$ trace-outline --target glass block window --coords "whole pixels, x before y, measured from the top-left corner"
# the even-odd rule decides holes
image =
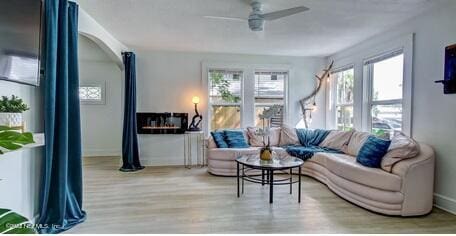
[[[82,104],[103,104],[105,103],[104,94],[104,86],[102,85],[84,85],[79,87],[79,97]]]
[[[101,100],[102,98],[102,91],[101,87],[80,87],[79,90],[80,99],[83,100]]]

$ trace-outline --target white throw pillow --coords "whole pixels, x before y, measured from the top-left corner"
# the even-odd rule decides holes
[[[349,141],[347,149],[346,154],[348,154],[355,157],[358,156],[359,151],[367,139],[371,134],[366,132],[364,132],[354,131]]]
[[[254,127],[248,127],[247,129],[247,133],[249,140],[250,146],[257,147],[262,147],[264,146],[263,142],[263,138],[264,137],[255,135],[255,131],[258,129]],[[270,146],[278,146],[280,141],[281,129],[276,127],[268,129],[270,130],[270,134],[268,135],[270,143]],[[267,145],[267,139],[265,136],[265,142]]]
[[[293,128],[289,126],[285,125],[283,125],[283,126],[281,129],[279,146],[297,145],[301,145],[300,144],[296,131],[296,128]]]
[[[407,159],[415,157],[419,154],[420,150],[419,145],[416,141],[402,133],[401,131],[395,135],[391,141],[391,143],[387,153],[383,158],[381,164],[381,168],[387,172],[391,172],[393,167],[396,163],[401,161]]]
[[[332,130],[327,136],[320,144],[319,146],[324,147],[335,149],[337,149],[345,152],[347,148],[347,146],[353,133],[353,131],[342,131]]]

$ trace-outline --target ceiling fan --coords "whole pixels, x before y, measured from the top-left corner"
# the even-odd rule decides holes
[[[265,21],[271,21],[286,17],[303,12],[309,10],[309,8],[302,6],[292,8],[273,12],[267,13],[263,13],[262,8],[263,3],[259,0],[251,0],[250,5],[253,9],[252,11],[247,19],[243,18],[230,17],[216,16],[204,16],[205,18],[216,19],[226,20],[243,21],[248,21],[249,28],[253,31],[263,31],[264,27]]]

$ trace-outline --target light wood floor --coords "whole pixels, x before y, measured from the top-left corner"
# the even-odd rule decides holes
[[[139,173],[123,173],[118,171],[119,158],[108,157],[84,158],[85,194],[84,208],[88,215],[87,221],[70,230],[66,233],[456,233],[456,216],[435,208],[431,214],[423,217],[415,217],[407,218],[383,216],[360,208],[338,197],[322,184],[311,178],[303,177],[302,194],[302,203],[298,205],[296,191],[291,197],[286,186],[275,187],[275,204],[268,204],[268,187],[247,183],[244,196],[238,199],[236,195],[236,178],[211,176],[205,169],[195,168],[189,170],[182,167],[165,167],[155,168],[149,167]]]

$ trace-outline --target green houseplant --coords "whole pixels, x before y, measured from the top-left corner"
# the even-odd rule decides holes
[[[11,98],[10,98],[6,96],[2,96],[0,100],[0,125],[4,126],[13,127],[23,127],[23,120],[22,113],[25,111],[29,110],[29,107],[24,103],[22,99],[12,94]]]
[[[28,132],[22,133],[17,131],[17,129],[9,127],[4,126],[0,126],[0,154],[3,154],[8,151],[12,151],[17,150],[28,144],[34,143],[34,141],[33,134]]]
[[[0,209],[0,234],[35,234],[37,233],[32,224],[30,223],[28,219],[10,210],[6,209]]]

